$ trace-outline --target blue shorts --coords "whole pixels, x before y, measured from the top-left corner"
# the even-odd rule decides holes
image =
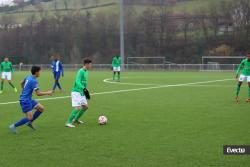
[[[59,80],[61,75],[61,72],[54,72],[54,78],[55,80]]]
[[[25,113],[32,111],[39,103],[35,100],[26,100],[24,101],[20,101],[20,105],[22,109],[22,112]]]

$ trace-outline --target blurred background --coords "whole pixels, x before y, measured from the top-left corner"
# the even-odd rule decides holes
[[[162,62],[172,64],[198,64],[216,61],[218,63],[237,63],[241,60],[236,56],[244,56],[250,50],[250,0],[124,0],[124,13],[125,63],[131,63],[136,62],[145,64]],[[120,53],[120,9],[119,0],[0,0],[0,57],[9,56],[15,65],[21,62],[25,64],[49,64],[51,55],[55,52],[60,53],[63,63],[68,64],[75,64],[80,63],[83,57],[89,57],[93,59],[96,64],[110,64],[113,56]],[[236,57],[236,59],[214,59],[203,60],[201,56],[215,56]],[[133,59],[133,57],[159,57],[154,59],[153,58]]]

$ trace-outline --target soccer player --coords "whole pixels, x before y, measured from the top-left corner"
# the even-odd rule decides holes
[[[64,70],[62,64],[59,60],[59,54],[56,54],[53,56],[54,60],[52,61],[51,68],[54,75],[54,78],[55,82],[53,88],[53,90],[54,92],[57,86],[62,93],[62,89],[61,86],[59,82],[61,75],[63,78],[64,74]]]
[[[27,77],[22,81],[21,80],[21,85],[23,89],[21,94],[20,97],[20,105],[22,109],[22,112],[26,114],[26,117],[22,119],[14,124],[10,125],[9,128],[12,133],[16,133],[16,128],[23,125],[26,125],[34,130],[36,129],[32,126],[32,122],[33,122],[41,115],[44,110],[44,108],[41,104],[36,101],[32,99],[32,95],[33,91],[35,92],[37,96],[52,95],[53,91],[52,90],[50,91],[43,92],[39,90],[37,78],[40,76],[40,67],[36,66],[31,67],[31,71],[32,75]],[[33,116],[32,111],[34,109],[36,109],[36,111]]]
[[[76,126],[72,124],[74,123],[79,124],[83,124],[84,122],[79,120],[84,113],[88,110],[88,106],[87,99],[90,99],[90,97],[89,93],[87,89],[88,81],[88,70],[91,69],[92,65],[92,61],[90,59],[86,59],[85,58],[83,67],[79,70],[76,76],[75,82],[73,86],[71,94],[73,111],[71,113],[65,126],[70,128],[74,128]]]
[[[245,101],[250,102],[250,54],[249,52],[246,58],[247,59],[242,60],[238,68],[236,75],[236,80],[237,78],[239,82],[238,82],[236,94],[236,101],[239,102],[239,95],[242,83],[246,80],[248,83],[248,99]],[[240,76],[239,75],[242,70],[242,72]]]
[[[115,55],[117,56],[113,57],[112,61],[113,73],[113,81],[115,81],[116,74],[116,72],[118,76],[117,77],[117,81],[120,81],[120,77],[121,67],[121,59],[119,55]]]
[[[2,72],[1,81],[1,85],[0,94],[4,93],[3,92],[4,81],[7,80],[9,84],[14,90],[16,92],[17,92],[17,88],[13,85],[11,81],[12,77],[13,70],[12,63],[10,62],[8,57],[5,57],[3,62],[0,65],[0,72]]]

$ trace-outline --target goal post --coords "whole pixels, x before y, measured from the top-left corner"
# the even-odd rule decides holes
[[[233,68],[237,67],[238,64],[240,64],[241,60],[245,58],[244,56],[203,56],[202,59],[202,70],[205,71],[219,71],[223,70],[220,68],[224,68],[227,66],[232,65]]]
[[[202,64],[212,64],[214,62],[216,64],[239,64],[241,60],[245,58],[244,56],[202,56]]]

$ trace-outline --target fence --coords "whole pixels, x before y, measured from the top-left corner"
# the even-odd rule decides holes
[[[238,64],[125,64],[124,67],[126,71],[234,71],[238,68]],[[106,71],[111,70],[111,65],[109,64],[93,64],[93,70],[102,71]],[[78,69],[82,67],[82,65],[78,64],[63,64],[65,71],[73,71]],[[32,65],[14,65],[15,70],[18,71],[25,71],[30,70],[30,69]],[[51,65],[47,64],[36,64],[40,66],[45,70],[49,70]]]

